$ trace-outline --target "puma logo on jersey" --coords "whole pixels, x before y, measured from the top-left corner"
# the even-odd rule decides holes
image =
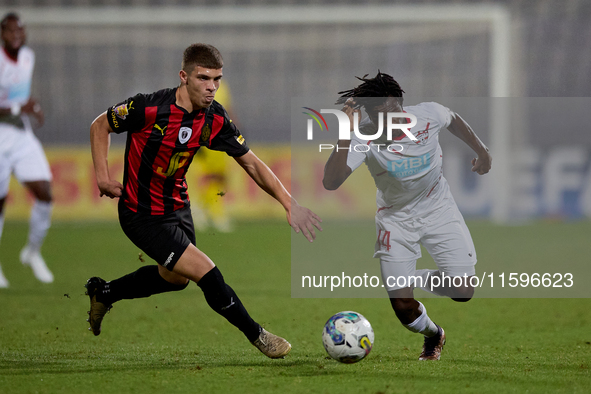
[[[168,126],[164,126],[162,129],[158,124],[154,124],[154,127],[160,131],[162,135],[164,135],[165,130],[167,127]]]

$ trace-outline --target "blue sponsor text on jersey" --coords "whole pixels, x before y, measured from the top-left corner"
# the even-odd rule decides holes
[[[414,157],[405,157],[398,160],[390,161],[388,163],[388,175],[397,178],[402,178],[418,174],[427,170],[430,168],[431,160],[430,153],[423,154],[425,155]]]
[[[31,86],[31,81],[26,81],[18,84],[13,85],[9,87],[8,100],[15,102],[21,101],[26,102],[29,98]]]

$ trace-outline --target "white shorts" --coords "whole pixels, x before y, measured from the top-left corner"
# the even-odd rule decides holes
[[[0,124],[0,198],[4,198],[8,193],[11,173],[13,174],[19,182],[44,181],[51,181],[52,177],[50,167],[40,142],[30,129],[24,130],[16,128],[10,125]]]
[[[376,233],[377,237],[374,256],[380,260],[383,279],[385,284],[388,276],[397,277],[404,276],[410,280],[407,286],[388,286],[388,290],[395,290],[413,285],[411,277],[416,275],[416,262],[421,256],[421,244],[433,258],[439,270],[449,276],[471,276],[475,274],[476,254],[472,238],[463,218],[454,202],[424,217],[400,222],[391,220],[387,214],[376,215]]]

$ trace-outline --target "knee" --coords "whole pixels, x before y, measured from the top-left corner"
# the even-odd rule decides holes
[[[36,196],[39,201],[47,203],[52,203],[53,201],[53,197],[52,193],[51,188],[48,183],[47,188],[42,188]]]
[[[186,278],[182,278],[177,280],[171,281],[167,281],[170,283],[175,286],[177,291],[184,290],[188,285],[190,281],[190,280]]]
[[[473,298],[474,292],[474,288],[470,286],[467,287],[462,287],[456,288],[455,287],[453,296],[450,298],[454,301],[459,302],[465,302],[469,301]]]
[[[166,292],[177,291],[181,291],[188,287],[189,281],[190,280],[176,280],[172,281],[166,280],[162,278],[164,283],[163,284],[163,290],[164,288]]]
[[[190,282],[189,279],[168,270],[160,265],[157,266],[160,277],[170,284],[170,285],[175,287],[174,291],[175,290],[182,290],[186,288]]]
[[[184,290],[189,284],[190,280],[185,278],[184,284],[183,281],[181,281],[173,284],[176,286],[175,292],[176,291]]]
[[[31,192],[37,200],[47,203],[51,203],[53,200],[51,184],[49,181],[36,181],[32,182],[26,182],[25,185]]]

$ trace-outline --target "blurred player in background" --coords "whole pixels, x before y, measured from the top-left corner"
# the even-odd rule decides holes
[[[201,168],[200,183],[196,189],[197,201],[192,204],[192,212],[196,230],[204,231],[211,226],[215,229],[221,232],[231,232],[233,228],[231,219],[226,207],[224,196],[227,190],[227,155],[222,152],[206,149],[200,149],[195,156],[197,163]],[[232,111],[231,95],[226,83],[222,83],[216,94],[216,101],[224,107],[233,121],[235,121],[235,117]]]
[[[487,148],[459,115],[434,101],[403,108],[403,90],[391,76],[379,72],[375,78],[359,78],[363,83],[353,89],[343,92],[336,104],[344,104],[343,110],[349,118],[353,132],[355,112],[360,117],[359,107],[363,107],[369,116],[359,123],[360,134],[376,135],[380,125],[385,127],[381,136],[370,142],[353,134],[350,140],[340,140],[326,164],[323,182],[326,189],[335,190],[364,162],[367,166],[377,186],[377,212],[375,218],[377,239],[374,256],[380,259],[382,278],[395,313],[402,324],[412,332],[423,334],[425,338],[420,360],[439,360],[441,351],[446,339],[444,330],[430,319],[423,304],[414,299],[413,290],[415,286],[436,294],[450,297],[456,301],[467,301],[472,298],[474,290],[469,280],[475,273],[476,255],[471,236],[442,173],[442,151],[438,141],[439,131],[446,129],[466,143],[478,156],[472,160],[472,171],[482,175],[490,171],[492,160]],[[416,116],[417,124],[408,129],[417,140],[412,140],[400,129],[393,129],[392,140],[387,140],[385,113],[404,112]],[[421,257],[421,244],[431,254],[439,270],[416,270],[417,259]],[[412,121],[398,116],[393,123],[402,124]]]
[[[25,45],[26,37],[25,28],[16,13],[9,13],[0,21],[3,47],[0,57],[0,238],[4,222],[4,207],[8,193],[11,173],[30,191],[35,199],[30,216],[28,242],[20,254],[20,261],[31,268],[36,278],[42,282],[48,283],[53,282],[53,276],[41,255],[40,250],[51,223],[52,200],[50,168],[41,145],[32,131],[33,127],[40,127],[44,121],[44,115],[40,106],[30,95],[35,56],[33,51]],[[0,287],[8,287],[8,282],[0,270]]]
[[[109,282],[97,277],[90,278],[86,285],[91,307],[89,317],[90,328],[96,336],[100,334],[103,317],[116,301],[139,298],[166,292],[183,290],[192,280],[200,287],[209,306],[243,332],[251,343],[270,358],[281,358],[290,351],[291,345],[284,339],[268,332],[252,319],[236,294],[225,282],[221,272],[208,256],[197,247],[185,176],[196,152],[201,148],[222,151],[232,157],[261,188],[277,200],[286,210],[288,223],[312,242],[315,236],[314,227],[321,229],[318,217],[295,201],[272,171],[248,148],[244,139],[222,106],[214,100],[222,75],[223,60],[218,50],[212,46],[204,44],[193,44],[184,51],[179,87],[148,94],[139,94],[111,107],[96,118],[91,127],[91,147],[98,187],[102,195],[119,199],[119,218],[122,229],[132,242],[159,264],[142,267],[137,271]],[[107,159],[111,132],[127,132],[123,185],[110,177]]]

